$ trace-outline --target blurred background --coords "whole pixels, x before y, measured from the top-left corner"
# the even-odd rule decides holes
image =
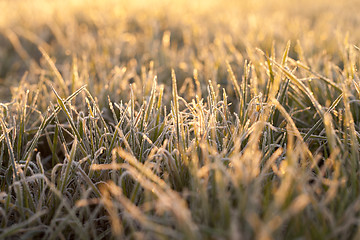
[[[225,60],[233,63],[236,72],[242,73],[244,60],[257,61],[256,48],[280,56],[287,42],[291,40],[290,58],[306,60],[311,66],[312,62],[325,61],[324,56],[332,56],[330,60],[341,67],[343,48],[350,44],[358,45],[360,39],[359,16],[360,2],[354,0],[340,1],[313,1],[309,0],[293,1],[278,0],[226,1],[213,0],[151,1],[140,0],[132,1],[121,1],[109,0],[105,1],[67,0],[60,1],[30,0],[1,0],[0,5],[1,12],[0,21],[0,100],[9,100],[16,91],[16,87],[26,71],[28,71],[27,82],[37,83],[46,66],[38,49],[40,45],[53,59],[65,79],[71,78],[71,62],[76,58],[82,78],[86,78],[92,92],[99,95],[103,89],[101,85],[91,84],[97,81],[103,81],[120,74],[125,84],[119,86],[118,95],[114,94],[116,98],[120,98],[121,90],[125,90],[129,82],[146,86],[139,94],[143,94],[150,89],[151,83],[147,84],[141,76],[143,68],[153,67],[160,83],[168,83],[171,68],[175,69],[179,77],[180,85],[187,78],[192,77],[196,68],[200,79],[206,80],[211,79],[220,83],[227,81]]]

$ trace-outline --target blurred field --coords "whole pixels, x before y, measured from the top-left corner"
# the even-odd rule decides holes
[[[360,83],[358,70],[360,57],[360,2],[356,0],[338,1],[287,1],[283,0],[223,1],[218,0],[146,1],[90,1],[0,0],[0,151],[0,239],[302,239],[360,239],[360,158],[359,154],[360,124]]]

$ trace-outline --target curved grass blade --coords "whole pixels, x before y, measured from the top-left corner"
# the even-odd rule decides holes
[[[38,48],[49,65],[51,69],[54,73],[56,77],[57,81],[58,79],[59,84],[63,91],[65,95],[68,95],[69,93],[65,82],[60,73],[56,67],[54,63],[44,49],[40,46]]]
[[[16,163],[14,154],[12,146],[8,133],[8,129],[7,129],[5,124],[2,118],[0,118],[0,121],[1,127],[3,131],[5,139],[7,145],[10,158],[11,162],[11,165],[13,169],[14,177],[15,175],[15,180],[19,180],[17,170],[17,163]]]

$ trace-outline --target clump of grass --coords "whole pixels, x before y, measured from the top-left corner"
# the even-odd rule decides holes
[[[256,5],[232,2],[220,5],[216,0],[203,8],[187,1],[187,8],[181,3],[171,7],[164,3],[144,9],[135,4],[127,6],[110,1],[108,5],[95,1],[88,5],[69,3],[67,13],[57,11],[59,2],[47,3],[39,0],[32,7],[23,9],[21,4],[2,3],[22,14],[22,17],[0,18],[1,51],[6,53],[7,63],[0,67],[0,77],[11,92],[11,98],[0,103],[0,239],[22,238],[27,239],[244,239],[356,239],[360,237],[359,144],[360,135],[359,94],[359,34],[354,24],[351,35],[342,35],[351,15],[340,14],[335,20],[331,11],[319,16],[317,10],[326,2],[312,6],[303,1],[299,13],[285,3]],[[339,6],[332,2],[329,9],[335,11]],[[40,16],[32,18],[31,10],[38,12]],[[338,26],[336,31],[323,25]],[[20,83],[10,83],[18,78]]]

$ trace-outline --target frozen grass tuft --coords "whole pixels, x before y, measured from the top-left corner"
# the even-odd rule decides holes
[[[106,4],[96,1],[84,5],[83,1],[35,1],[32,5],[16,1],[1,1],[0,8],[12,9],[14,14],[0,16],[0,88],[1,92],[0,115],[0,239],[294,239],[360,239],[360,184],[359,153],[360,127],[359,32],[356,25],[358,8],[352,0],[340,5],[334,1],[312,3],[305,1],[290,4],[285,1],[253,1],[246,3],[212,1],[206,5],[196,1],[185,1],[172,5],[159,1],[150,5],[139,1],[129,4],[109,0]]]

